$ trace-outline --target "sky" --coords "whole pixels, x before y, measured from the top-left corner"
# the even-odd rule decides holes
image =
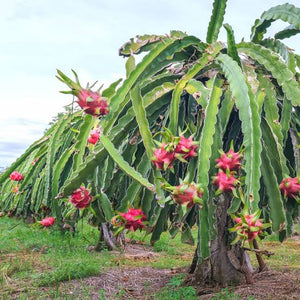
[[[133,36],[145,34],[166,34],[173,30],[180,30],[197,37],[205,41],[207,28],[211,13],[213,0],[151,0],[109,0],[0,0],[1,5],[0,18],[0,85],[1,89],[0,106],[0,167],[7,167],[12,163],[35,141],[40,139],[52,118],[64,110],[64,106],[71,103],[73,97],[59,93],[60,90],[66,90],[66,86],[56,79],[56,69],[59,69],[71,77],[71,68],[77,72],[82,83],[97,81],[106,86],[117,79],[125,77],[125,59],[118,56],[118,49]],[[253,22],[266,10],[273,6],[286,3],[286,0],[228,0],[224,23],[229,23],[234,29],[237,43],[243,38],[248,42]],[[300,53],[300,43],[299,36],[286,40],[286,44]],[[270,36],[287,25],[283,22],[277,20],[268,32]],[[226,41],[225,29],[221,29],[219,40]],[[300,7],[300,0],[289,0],[290,4]]]

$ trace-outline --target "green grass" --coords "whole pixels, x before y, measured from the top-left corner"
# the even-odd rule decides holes
[[[164,232],[161,236],[160,240],[156,242],[153,246],[153,251],[160,253],[158,258],[151,259],[151,261],[139,260],[131,262],[131,266],[136,266],[143,267],[148,266],[160,269],[169,269],[173,267],[182,267],[189,266],[192,260],[193,255],[195,250],[195,246],[190,245],[181,243],[180,234],[179,234],[172,240],[168,232]],[[134,239],[139,241],[143,233],[136,232]],[[150,237],[147,235],[144,241],[146,245],[150,245]],[[125,259],[119,258],[120,265],[128,264]],[[196,236],[197,233],[196,230],[192,233]]]
[[[190,286],[186,287],[182,286],[183,282],[185,278],[185,274],[180,274],[178,275],[173,277],[167,285],[167,286],[162,289],[157,293],[154,295],[154,299],[161,300],[170,300],[168,299],[176,300],[180,300],[184,299],[189,300],[195,300],[199,298],[196,293],[196,290],[192,287]]]
[[[179,236],[174,239],[170,239],[167,233],[163,234],[161,240],[155,244],[154,250],[159,253],[159,257],[149,260],[137,260],[135,261],[126,259],[121,255],[114,255],[107,251],[98,252],[92,251],[88,251],[89,246],[95,245],[98,237],[98,230],[85,224],[79,224],[78,232],[75,235],[68,232],[63,234],[56,228],[40,228],[37,224],[30,225],[26,224],[21,220],[5,217],[1,217],[0,222],[0,298],[21,290],[22,292],[20,299],[27,299],[29,285],[31,297],[41,297],[37,289],[41,286],[51,286],[53,290],[45,292],[45,297],[51,296],[55,298],[61,296],[55,289],[59,282],[86,277],[99,274],[108,268],[124,266],[137,267],[149,266],[157,268],[167,268],[187,266],[190,264],[194,248],[189,245],[182,245]],[[135,239],[140,240],[142,235],[137,233]],[[146,237],[145,243],[149,245],[149,237]],[[86,291],[86,298],[88,299],[89,291]]]
[[[26,290],[26,286],[31,285],[33,289],[39,286],[45,286],[54,285],[62,281],[99,274],[105,268],[113,266],[110,252],[105,252],[97,253],[88,251],[88,246],[95,245],[97,238],[97,232],[92,227],[86,226],[82,228],[77,234],[73,235],[68,232],[63,234],[55,228],[42,229],[32,225],[27,225],[21,220],[10,219],[6,217],[0,218],[0,258],[1,262],[0,271],[0,288],[8,293],[21,288]]]
[[[159,254],[148,260],[144,259],[131,260],[122,255],[117,255],[107,251],[97,252],[88,250],[89,246],[95,245],[98,238],[98,230],[80,222],[77,234],[67,232],[63,234],[56,228],[41,228],[36,225],[28,225],[21,220],[5,217],[1,217],[0,222],[0,299],[7,299],[11,295],[18,293],[20,299],[78,299],[76,292],[64,291],[57,287],[60,282],[96,275],[110,268],[121,267],[149,267],[168,269],[189,266],[196,246],[181,244],[180,235],[171,240],[169,233],[163,233],[160,240],[154,244],[152,251]],[[300,241],[290,239],[282,243],[276,242],[274,237],[269,237],[259,247],[271,251],[276,254],[264,259],[271,268],[280,269],[284,268],[299,269],[300,265],[299,257]],[[186,299],[190,300],[197,299],[195,290],[191,287],[182,286],[183,274],[179,274],[172,278],[170,282],[160,292],[155,294],[155,299]],[[225,289],[215,295],[215,299],[235,299],[231,290]],[[82,286],[80,295],[87,299],[91,298],[91,290]],[[115,295],[115,299],[121,298],[125,290],[121,290]],[[134,238],[141,243],[142,233],[137,233]],[[105,299],[104,290],[99,290],[99,299]],[[251,261],[255,263],[255,256],[251,252]],[[149,245],[149,235],[145,240],[145,245]],[[48,287],[41,290],[40,287]],[[193,233],[196,235],[196,229]]]
[[[300,240],[288,239],[282,243],[277,242],[273,241],[267,241],[262,244],[261,249],[265,249],[275,253],[275,254],[265,259],[266,263],[273,269],[283,269],[300,270],[300,262],[299,258],[300,248]]]
[[[280,270],[288,269],[291,270],[300,270],[300,262],[299,258],[300,248],[300,239],[294,238],[287,238],[284,242],[280,243],[277,234],[273,234],[268,236],[263,240],[259,243],[260,250],[266,250],[275,254],[268,257],[264,255],[263,258],[265,262],[271,269]],[[249,253],[251,261],[254,266],[258,266],[254,253]]]

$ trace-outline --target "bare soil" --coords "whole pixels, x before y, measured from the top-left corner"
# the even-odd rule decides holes
[[[116,252],[116,260],[127,259],[126,267],[121,264],[117,267],[109,269],[97,276],[63,282],[58,287],[60,295],[64,295],[64,299],[107,299],[111,300],[120,299],[131,299],[144,300],[157,299],[156,293],[164,287],[165,287],[172,277],[180,273],[185,273],[187,274],[185,282],[186,285],[192,285],[192,275],[187,273],[187,270],[182,268],[166,269],[158,269],[150,267],[128,267],[128,260],[134,262],[141,260],[146,261],[150,261],[156,259],[160,254],[152,251],[150,247],[135,244],[135,245],[128,244],[123,253]],[[228,293],[238,295],[237,299],[247,299],[247,297],[253,297],[249,299],[263,300],[274,299],[278,300],[291,299],[300,299],[300,270],[295,270],[283,269],[281,270],[270,270],[254,275],[255,282],[253,285],[245,284],[233,287],[228,287],[228,292],[224,292],[224,288],[219,286],[194,286],[200,299],[208,300],[213,298],[216,293],[224,293],[224,297],[219,299],[236,299],[234,298],[228,298]],[[40,287],[39,292],[45,292],[49,291],[49,287]],[[11,299],[17,299],[20,294],[11,295]]]
[[[87,290],[91,299],[101,299],[101,295],[105,295],[106,299],[155,299],[154,295],[168,283],[172,277],[179,273],[184,273],[188,270],[180,269],[157,269],[149,267],[131,267],[126,266],[126,268],[122,267],[110,269],[100,275],[82,279],[83,280],[73,280],[67,283],[61,283],[60,290],[64,291],[66,295],[75,295],[81,299],[81,296]],[[274,299],[300,299],[300,270],[290,270],[286,269],[280,271],[270,270],[254,275],[255,282],[253,285],[245,284],[228,288],[229,291],[233,290],[234,294],[239,296],[239,299],[246,299],[251,296],[255,299],[261,300]],[[146,247],[139,245],[128,245],[126,251],[122,254],[126,259],[139,260],[151,260],[160,254],[151,251]],[[217,286],[211,287],[205,286],[195,286],[200,299],[212,299],[216,293],[222,292],[222,287]],[[188,286],[189,279],[191,275],[187,275],[186,283]]]
[[[294,271],[289,270],[279,271],[274,270],[270,270],[259,273],[254,276],[255,283],[253,285],[247,284],[243,284],[233,287],[228,287],[227,290],[240,297],[236,299],[246,299],[250,297],[250,299],[264,300],[273,299],[279,300],[288,299],[300,299],[300,270]],[[195,287],[199,296],[199,299],[207,300],[212,299],[215,293],[227,295],[223,287],[223,293],[222,288],[218,287],[207,287],[199,286]]]
[[[154,294],[164,287],[170,280],[172,276],[179,272],[178,270],[158,269],[147,267],[148,268],[116,269],[112,269],[99,275],[79,280],[75,280],[61,285],[61,289],[65,291],[65,295],[76,295],[80,299],[84,299],[81,295],[88,291],[91,299],[101,299],[101,295],[105,295],[106,299],[155,299]],[[233,293],[241,298],[238,299],[246,299],[251,296],[255,299],[259,300],[278,299],[278,300],[285,299],[300,299],[300,272],[286,270],[282,272],[276,271],[267,271],[256,275],[254,285],[242,285],[234,287]],[[201,294],[198,298],[205,300],[212,299],[216,293],[221,293],[221,287],[195,287]],[[229,292],[233,288],[228,288]]]
[[[117,268],[111,269],[106,272],[99,275],[79,280],[72,280],[71,282],[62,284],[60,288],[65,291],[65,295],[71,295],[75,294],[77,296],[82,295],[82,299],[84,299],[83,294],[84,292],[83,285],[88,292],[90,299],[101,299],[101,295],[105,295],[106,299],[151,299],[151,294],[157,292],[166,285],[174,274],[172,270],[162,269],[156,269],[149,267],[144,268],[125,268],[127,269]]]
[[[151,295],[163,288],[168,283],[172,277],[180,271],[180,269],[158,269],[150,267],[129,267],[127,262],[126,267],[122,266],[110,269],[96,276],[80,279],[82,280],[72,280],[68,282],[61,283],[59,288],[66,296],[70,295],[79,299],[85,299],[84,294],[88,294],[90,299],[153,299]],[[123,259],[134,262],[143,260],[144,261],[149,261],[158,257],[160,253],[152,252],[150,247],[137,244],[127,244],[124,252],[121,253],[116,251],[116,261]]]

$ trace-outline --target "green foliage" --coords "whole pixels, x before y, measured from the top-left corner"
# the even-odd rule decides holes
[[[197,295],[196,290],[191,286],[188,287],[180,286],[184,284],[183,283],[185,276],[185,274],[180,274],[178,275],[173,277],[167,285],[167,286],[162,289],[157,293],[155,295],[155,299],[165,300],[170,299],[174,299],[178,300],[183,299],[188,299],[192,300],[195,299],[195,300],[199,298]]]
[[[227,48],[228,46],[227,54],[232,58],[241,66],[240,57],[239,59],[238,52],[236,46],[233,29],[232,28],[229,24],[225,24],[223,25],[227,32]]]
[[[126,78],[123,83],[119,79],[101,93],[109,104],[109,114],[98,119],[80,112],[69,113],[58,119],[39,141],[35,143],[9,168],[0,177],[1,193],[0,208],[3,212],[25,217],[33,215],[40,218],[50,213],[57,218],[59,225],[76,224],[81,217],[91,212],[84,211],[79,213],[67,200],[68,196],[81,185],[88,187],[95,198],[91,208],[94,213],[92,223],[96,226],[111,219],[115,211],[126,211],[128,207],[143,208],[149,222],[148,230],[152,244],[167,230],[173,236],[180,232],[182,241],[193,243],[191,228],[198,224],[198,240],[199,260],[210,256],[209,244],[215,237],[215,208],[219,200],[211,179],[216,172],[215,163],[219,150],[228,151],[231,146],[236,150],[243,148],[243,167],[239,172],[247,205],[252,213],[260,208],[266,221],[272,220],[273,231],[291,232],[292,221],[299,205],[292,199],[285,200],[278,187],[284,176],[297,176],[299,161],[299,118],[300,94],[298,78],[299,57],[280,41],[262,38],[267,28],[277,19],[288,21],[293,27],[276,35],[283,39],[299,32],[299,9],[289,4],[281,5],[264,12],[252,29],[252,42],[235,43],[233,30],[229,24],[224,24],[227,34],[227,45],[216,41],[223,22],[226,5],[226,0],[215,0],[207,34],[207,45],[195,37],[174,30],[167,36],[145,35],[132,39],[120,49],[120,54],[128,58],[126,64]],[[151,162],[155,145],[165,142],[166,131],[174,135],[174,140],[179,139],[178,135],[191,136],[198,142],[198,156],[190,159],[188,164],[179,160],[174,162],[173,169],[157,170]],[[162,180],[173,186],[179,186],[183,180],[203,186],[203,205],[186,208],[174,203],[170,194],[162,189]],[[76,95],[81,86],[74,70],[75,82],[58,70],[58,78],[73,90],[65,93]],[[9,178],[11,171],[20,171],[26,178],[20,184],[18,193],[13,194],[12,190],[15,185]],[[100,141],[94,146],[87,145],[87,141],[90,131],[96,124],[101,130]],[[230,212],[237,212],[243,207],[243,200],[232,197]],[[136,65],[136,55],[145,54],[142,60]]]
[[[107,137],[103,134],[102,134],[100,138],[100,140],[107,151],[112,158],[123,171],[129,176],[140,183],[143,186],[147,188],[152,191],[154,191],[155,190],[154,186],[143,177],[140,173],[135,171],[123,158],[114,147],[114,146]]]
[[[281,31],[276,33],[274,37],[276,39],[283,39],[288,38],[297,34],[300,32],[300,29],[298,29],[293,25],[291,25],[287,27]]]
[[[272,73],[273,78],[277,80],[278,84],[282,87],[283,91],[288,99],[291,101],[294,106],[300,106],[300,94],[299,85],[294,78],[294,74],[290,71],[287,65],[282,62],[278,56],[274,54],[271,50],[264,48],[259,45],[256,45],[252,43],[242,43],[238,45],[238,50],[248,55],[255,60],[270,72]]]
[[[212,154],[211,148],[213,144],[216,125],[218,108],[220,100],[222,94],[222,90],[220,87],[222,83],[216,77],[213,83],[213,87],[211,92],[210,99],[205,112],[206,117],[204,123],[200,138],[198,158],[198,166],[197,181],[201,184],[204,189],[203,200],[203,208],[200,210],[198,224],[199,227],[200,247],[198,247],[199,252],[199,256],[201,259],[209,256],[209,239],[210,241],[209,232],[210,232],[209,227],[210,223],[208,219],[208,207],[214,204],[210,202],[209,193],[209,189],[208,189],[210,180],[209,176],[210,164],[210,158]]]
[[[207,36],[206,39],[207,43],[212,43],[216,41],[218,37],[219,31],[222,26],[223,20],[224,18],[227,1],[228,0],[214,0],[213,5],[212,15],[208,26]]]
[[[281,20],[289,23],[299,30],[300,28],[300,9],[295,7],[295,6],[287,3],[285,4],[276,6],[271,8],[263,13],[260,18],[256,20],[254,25],[252,28],[251,40],[256,43],[260,42],[265,34],[267,29],[271,24],[273,22],[280,19]]]
[[[228,80],[231,92],[235,100],[235,104],[239,111],[239,117],[242,123],[241,129],[244,135],[245,159],[246,160],[245,167],[246,175],[245,182],[247,189],[247,197],[248,205],[252,206],[254,211],[258,208],[259,196],[258,194],[260,186],[259,179],[260,181],[260,163],[261,141],[260,119],[258,113],[258,107],[253,98],[253,94],[247,83],[246,76],[242,72],[237,63],[228,56],[223,54],[221,54],[218,58],[220,65]]]
[[[281,198],[280,192],[278,189],[274,189],[274,186],[277,186],[278,184],[274,169],[268,156],[268,151],[264,148],[262,152],[262,164],[261,169],[268,199],[269,206],[270,210],[270,218],[272,221],[272,230],[275,232],[280,230],[284,225],[285,221],[285,217],[283,205]]]

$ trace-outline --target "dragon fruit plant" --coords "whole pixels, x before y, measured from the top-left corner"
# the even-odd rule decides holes
[[[297,200],[298,204],[300,201],[300,197],[299,199],[300,193],[300,182],[298,177],[290,178],[292,177],[288,177],[283,179],[280,185],[280,189],[284,196],[288,198],[292,198]]]
[[[178,204],[182,205],[187,204],[187,208],[190,208],[197,204],[201,205],[203,203],[202,198],[203,194],[203,190],[200,185],[195,184],[194,182],[190,183],[181,183],[180,185],[176,186],[164,185],[164,189],[171,192],[171,197],[174,201],[177,205]]]
[[[87,86],[86,88],[82,88],[77,75],[73,70],[76,80],[75,82],[66,77],[62,72],[58,71],[59,76],[56,77],[67,85],[72,90],[64,92],[65,93],[74,95],[77,99],[76,101],[84,113],[97,117],[108,115],[109,113],[107,98],[102,96],[99,91],[92,91],[93,84],[91,87]]]
[[[163,143],[162,143],[159,148],[156,148],[153,153],[152,162],[157,168],[164,171],[172,168],[175,157],[174,147],[175,146]]]
[[[223,192],[232,192],[236,189],[235,188],[239,181],[235,177],[233,172],[225,172],[221,170],[217,173],[217,175],[213,177],[213,184],[218,187],[217,188],[216,194],[220,194]]]
[[[232,150],[231,148],[226,154],[222,149],[220,158],[216,159],[217,164],[216,167],[221,169],[225,172],[227,171],[225,170],[233,171],[239,169],[241,165],[241,154],[238,152],[234,152],[233,148]]]
[[[186,138],[182,135],[181,135],[174,151],[175,153],[175,157],[180,160],[184,162],[188,162],[186,160],[190,159],[196,156],[197,154],[197,142],[194,141],[192,136]]]
[[[100,130],[98,129],[94,129],[90,131],[90,134],[87,140],[90,144],[95,145],[99,139],[100,135]]]
[[[24,176],[21,174],[15,171],[13,171],[9,176],[11,180],[16,181],[20,181],[24,179]]]
[[[219,169],[218,173],[214,176],[212,183],[217,187],[216,196],[224,192],[232,192],[236,196],[236,189],[237,185],[240,185],[240,181],[237,177],[237,173],[238,172],[234,171],[240,169],[241,165],[241,161],[242,155],[238,152],[234,152],[232,148],[226,153],[222,150],[220,151],[221,155],[220,157],[216,159],[217,163],[215,167]]]
[[[236,233],[236,237],[231,243],[232,245],[238,243],[236,242],[241,241],[244,243],[247,240],[251,248],[253,248],[253,241],[255,240],[260,241],[260,237],[269,235],[263,230],[271,226],[271,223],[266,223],[260,218],[261,214],[261,210],[259,208],[256,212],[250,213],[247,205],[244,201],[244,197],[240,188],[240,194],[241,200],[243,204],[243,209],[239,212],[235,214],[230,214],[232,220],[236,223],[233,227],[228,230]],[[257,243],[255,247],[257,249]]]
[[[117,215],[113,217],[112,222],[112,223],[116,229],[116,233],[117,233],[126,229],[130,230],[130,231],[134,232],[139,229],[140,230],[144,229],[146,225],[146,217],[142,210],[140,209],[129,208],[127,212],[125,213],[120,212],[116,214]]]
[[[165,129],[164,135],[168,141],[167,144],[165,141],[161,143],[157,141],[154,142],[159,145],[159,148],[154,149],[152,159],[152,163],[160,170],[166,171],[167,169],[174,170],[173,167],[174,161],[179,160],[179,161],[187,163],[187,159],[190,159],[197,155],[196,151],[197,149],[197,142],[193,141],[193,136],[186,138],[182,134],[178,137],[174,137],[169,130]]]
[[[22,174],[15,171],[13,171],[9,176],[9,178],[13,181],[19,182],[23,180],[24,178],[24,176]],[[17,185],[14,185],[12,189],[12,193],[17,194],[18,194],[20,185],[19,184],[15,184]]]
[[[250,215],[249,209],[244,197],[242,187],[241,189],[242,181],[239,177],[241,174],[234,171],[242,168],[242,157],[240,152],[234,152],[232,148],[226,153],[221,150],[221,156],[215,160],[217,163],[215,167],[219,169],[217,175],[213,177],[212,183],[217,187],[216,195],[223,193],[232,193],[235,197],[239,199],[243,208],[241,212],[237,213],[237,215],[231,214],[231,217],[237,224],[228,231],[235,232],[237,236],[231,243],[233,245],[240,241],[248,241],[251,248],[253,248],[253,240],[260,240],[258,235],[268,235],[262,230],[271,226],[270,222],[263,224],[263,220],[259,219],[262,210],[258,210]]]
[[[47,217],[41,207],[48,206],[60,229],[70,220],[70,210],[75,208],[68,200],[71,194],[82,186],[89,186],[89,194],[94,200],[88,205],[95,213],[90,222],[100,230],[99,240],[109,236],[106,242],[114,249],[111,238],[113,212],[127,213],[128,207],[140,207],[147,219],[151,243],[156,242],[167,229],[172,237],[180,233],[183,242],[198,244],[190,271],[195,274],[196,282],[213,281],[223,285],[239,282],[244,275],[239,271],[238,262],[245,271],[244,261],[248,261],[241,240],[230,246],[232,236],[226,230],[232,226],[231,214],[243,220],[237,224],[239,233],[256,232],[256,237],[260,235],[261,226],[258,219],[249,223],[239,213],[247,206],[247,215],[252,216],[260,209],[265,222],[271,223],[270,231],[277,232],[281,241],[292,232],[292,226],[299,204],[296,200],[299,194],[296,181],[286,181],[280,186],[285,177],[296,178],[299,167],[299,120],[300,92],[298,83],[300,61],[298,55],[282,40],[298,33],[300,9],[290,4],[278,5],[266,11],[253,24],[250,40],[236,43],[232,26],[223,23],[227,0],[214,0],[212,13],[205,40],[175,30],[166,35],[141,35],[122,46],[119,52],[126,59],[126,79],[122,82],[118,80],[102,91],[96,91],[93,86],[82,87],[74,71],[75,81],[58,70],[58,78],[70,88],[66,93],[74,96],[81,110],[64,114],[54,125],[0,176],[1,191],[0,208],[2,212],[25,217],[35,215]],[[292,25],[275,34],[274,38],[265,38],[266,29],[276,20],[282,20]],[[16,169],[25,177],[19,183],[19,193],[11,193],[15,182],[8,177]],[[92,148],[87,141],[96,125],[102,131],[98,140]],[[222,25],[227,32],[227,43],[217,42]],[[167,129],[174,138],[171,146],[168,139],[159,135]],[[230,149],[240,149],[243,144],[243,158]],[[244,200],[234,195],[234,191],[242,189]],[[191,228],[196,225],[199,230],[195,241]],[[164,182],[161,178],[174,188],[174,192],[164,188]],[[80,217],[75,214],[71,221],[77,223]],[[134,62],[139,53],[143,55],[143,59]],[[226,155],[219,157],[218,149],[222,149]],[[197,199],[193,207],[190,199]],[[234,267],[231,262],[233,257],[236,262]],[[37,158],[36,164],[30,164]]]
[[[47,217],[40,221],[38,221],[39,224],[44,227],[50,227],[54,225],[55,219],[54,217]]]
[[[78,103],[78,104],[86,114],[90,114],[90,115],[99,117],[100,116],[106,115],[109,113],[107,100],[101,96],[99,92],[94,92],[88,89],[78,89],[80,90],[75,90],[75,94],[78,98],[76,102]]]
[[[268,235],[265,233],[263,233],[263,229],[265,229],[271,226],[271,224],[267,223],[263,224],[263,222],[259,217],[261,213],[261,211],[259,210],[253,214],[249,214],[248,212],[239,213],[238,215],[240,216],[232,216],[233,219],[237,224],[229,230],[236,232],[237,236],[237,238],[231,243],[234,244],[236,243],[240,240],[249,242],[251,248],[253,248],[253,240],[255,239],[259,239],[259,235]]]
[[[89,190],[87,189],[83,186],[81,186],[81,187],[73,191],[70,197],[69,198],[70,203],[71,203],[78,209],[83,209],[89,206],[92,201],[93,201],[93,197],[90,194]]]

